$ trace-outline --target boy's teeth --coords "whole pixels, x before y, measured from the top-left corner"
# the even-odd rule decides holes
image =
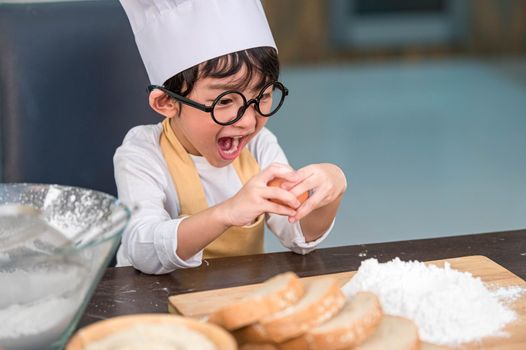
[[[224,149],[223,152],[227,154],[231,154],[237,151],[239,144],[239,142],[241,137],[232,137],[230,141],[231,142],[226,142],[230,144],[229,145],[228,149]]]

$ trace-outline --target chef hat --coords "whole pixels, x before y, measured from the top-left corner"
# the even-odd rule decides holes
[[[151,83],[160,85],[176,74],[210,59],[234,52],[251,48],[265,46],[276,47],[268,24],[260,0],[120,0],[130,22],[139,51],[147,71]]]

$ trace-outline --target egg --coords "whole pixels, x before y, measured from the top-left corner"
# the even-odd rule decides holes
[[[280,187],[281,185],[285,180],[281,178],[275,178],[270,181],[269,181],[267,185],[271,187]],[[297,196],[297,198],[301,204],[307,200],[309,196],[308,191],[307,191]],[[275,199],[271,199],[269,200],[273,202],[282,205],[286,206],[288,205],[279,200]]]

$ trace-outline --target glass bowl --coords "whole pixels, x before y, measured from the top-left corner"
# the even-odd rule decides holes
[[[68,237],[73,237],[80,232],[90,232],[90,238],[78,244],[58,248],[46,239],[46,234],[26,237],[15,245],[1,244],[9,241],[20,232],[0,219],[0,347],[6,350],[55,349],[62,349],[76,326],[96,286],[119,244],[121,235],[130,218],[130,210],[114,197],[104,193],[82,188],[40,184],[0,184],[0,205],[11,204],[19,204],[32,207],[40,210],[43,218],[48,224]]]

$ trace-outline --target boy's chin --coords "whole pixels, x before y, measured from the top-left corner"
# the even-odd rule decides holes
[[[207,159],[210,164],[211,165],[215,167],[220,168],[230,165],[235,159],[224,159],[221,155],[217,155],[214,159],[207,158]]]
[[[238,158],[241,152],[242,148],[240,147],[236,152],[230,153],[222,151],[219,147],[217,150],[217,155],[220,163],[225,164],[229,164],[237,158]]]

